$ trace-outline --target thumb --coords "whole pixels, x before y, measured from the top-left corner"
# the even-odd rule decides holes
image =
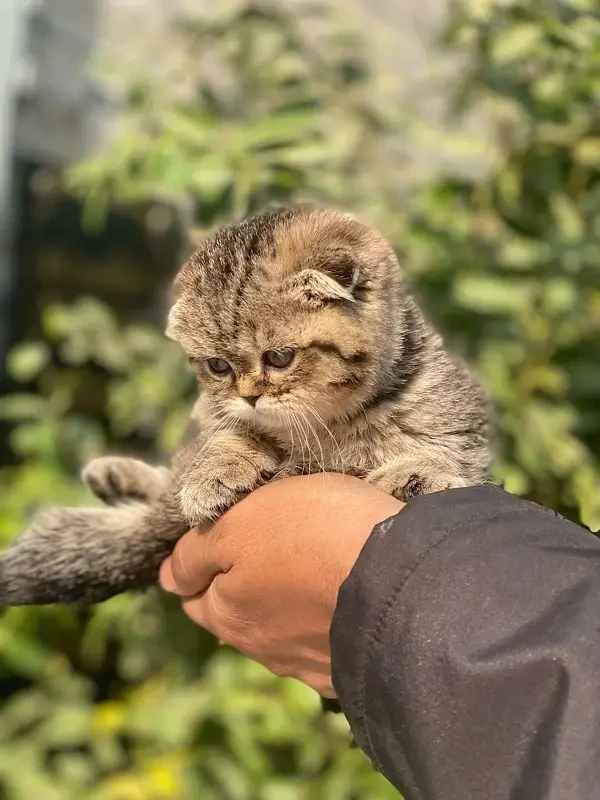
[[[228,571],[232,565],[232,559],[225,552],[219,537],[212,537],[210,533],[193,530],[183,536],[178,542],[172,554],[161,566],[159,576],[159,583],[164,590],[185,597],[191,597],[203,592],[209,587],[216,575]]]

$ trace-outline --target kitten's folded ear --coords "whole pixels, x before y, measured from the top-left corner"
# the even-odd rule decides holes
[[[169,313],[165,333],[166,337],[174,341],[179,341],[178,331],[181,301],[176,301],[173,305]]]
[[[282,286],[283,291],[294,298],[313,307],[318,307],[330,302],[340,301],[354,303],[353,289],[354,279],[346,286],[332,276],[322,271],[314,269],[305,269],[285,279]]]

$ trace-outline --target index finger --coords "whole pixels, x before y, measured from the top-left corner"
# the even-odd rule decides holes
[[[159,583],[164,590],[185,597],[192,597],[205,591],[212,582],[216,575],[228,571],[232,565],[232,558],[226,553],[219,537],[213,537],[207,532],[200,533],[193,529],[185,534],[178,542],[172,554],[161,566],[159,574]]]

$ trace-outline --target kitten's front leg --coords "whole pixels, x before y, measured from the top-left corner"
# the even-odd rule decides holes
[[[449,470],[448,465],[416,460],[396,459],[372,471],[366,476],[366,480],[384,491],[405,502],[418,495],[427,494],[452,488],[466,487],[471,483],[456,471]]]
[[[212,438],[197,454],[183,471],[178,481],[179,487],[178,495],[182,513],[192,526],[206,524],[214,520],[246,495],[259,486],[268,482],[274,477],[281,465],[281,454],[274,445],[260,437],[229,431],[223,431]]]

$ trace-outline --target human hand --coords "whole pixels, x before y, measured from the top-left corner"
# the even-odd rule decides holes
[[[163,563],[159,581],[164,589],[180,595],[185,613],[224,642],[265,665],[275,674],[298,678],[325,697],[336,697],[331,680],[329,633],[340,587],[349,573],[374,526],[401,510],[404,504],[361,480],[337,474],[321,474],[311,476],[290,478],[265,485],[246,497],[220,518],[208,532],[189,531],[178,543],[172,556]]]

